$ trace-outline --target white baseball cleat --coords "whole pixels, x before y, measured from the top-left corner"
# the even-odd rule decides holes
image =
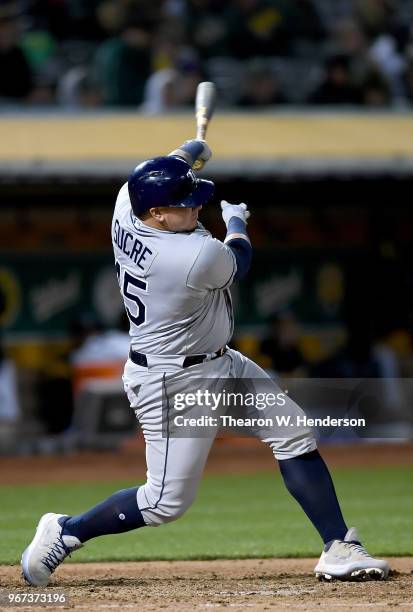
[[[48,513],[42,516],[37,527],[35,536],[30,544],[23,553],[21,561],[23,576],[26,582],[33,586],[46,586],[51,575],[64,559],[74,551],[83,546],[78,537],[67,535],[62,535],[62,527],[59,522],[59,519],[68,515]]]
[[[384,560],[376,559],[371,556],[360,543],[356,528],[350,528],[347,533],[343,541],[339,540],[335,540],[327,544],[314,571],[318,580],[326,580],[330,581],[335,579],[351,581],[374,580],[386,579],[389,572],[389,564]]]

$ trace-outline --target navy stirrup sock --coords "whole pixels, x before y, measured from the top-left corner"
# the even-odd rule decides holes
[[[72,535],[78,538],[82,543],[94,537],[125,532],[145,526],[145,522],[137,504],[137,493],[138,487],[134,487],[116,492],[107,499],[83,514],[65,519],[59,519],[63,525],[62,535]]]
[[[326,465],[318,451],[317,450],[289,459],[279,461],[280,470],[287,488],[303,509],[319,533],[325,543],[335,539],[343,540],[347,531],[347,527],[344,521],[330,474]]]

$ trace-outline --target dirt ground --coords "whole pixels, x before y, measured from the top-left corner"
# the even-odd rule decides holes
[[[336,582],[332,583],[319,582],[312,576],[315,559],[285,559],[158,562],[82,564],[67,564],[59,568],[50,586],[45,590],[38,589],[30,590],[22,584],[19,567],[1,567],[0,586],[11,592],[32,592],[65,593],[69,601],[61,606],[66,609],[101,610],[113,609],[178,611],[183,610],[222,609],[243,610],[329,610],[336,609],[341,611],[370,609],[379,611],[395,607],[399,610],[413,610],[413,559],[390,559],[393,570],[389,580],[381,582],[349,583]],[[35,607],[23,606],[25,610],[38,610],[39,606]],[[47,610],[59,609],[48,605]]]
[[[48,605],[47,610],[67,609],[92,610],[201,610],[206,609],[259,610],[358,610],[368,609],[380,611],[395,607],[399,610],[413,610],[413,557],[389,559],[393,570],[388,580],[383,582],[335,583],[318,582],[312,574],[316,559],[215,560],[210,561],[67,564],[58,569],[47,589],[29,589],[22,580],[19,566],[0,567],[0,610],[11,610],[4,605],[1,594],[7,592],[33,593],[42,592],[53,594],[64,592],[69,601],[59,607]],[[79,453],[66,455],[11,458],[0,458],[0,484],[125,479],[140,479],[145,474],[144,451],[142,441],[127,443],[118,453]],[[274,469],[273,457],[264,446],[254,441],[236,440],[216,441],[207,465],[207,473],[249,473]],[[320,450],[331,467],[384,467],[413,464],[413,445],[370,444],[362,446],[325,447]],[[44,606],[19,605],[19,609],[34,611]]]

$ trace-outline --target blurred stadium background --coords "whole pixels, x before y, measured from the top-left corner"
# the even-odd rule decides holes
[[[120,377],[129,344],[111,253],[110,222],[116,193],[134,166],[147,157],[168,152],[194,134],[193,101],[198,81],[215,80],[219,93],[219,106],[208,136],[215,156],[204,172],[218,184],[216,202],[202,211],[203,223],[220,238],[224,232],[217,201],[248,201],[253,213],[249,228],[254,247],[254,262],[248,280],[233,288],[237,325],[233,344],[275,374],[286,377],[383,378],[388,429],[396,438],[411,439],[413,418],[409,381],[413,376],[413,285],[411,189],[413,185],[413,4],[412,0],[233,0],[224,4],[212,0],[32,1],[0,2],[0,453],[26,455],[89,448],[114,448],[136,437],[134,418],[123,396]]]

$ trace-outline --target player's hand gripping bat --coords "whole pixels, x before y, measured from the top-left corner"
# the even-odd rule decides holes
[[[200,82],[197,88],[195,107],[196,124],[197,128],[196,138],[199,140],[205,140],[207,129],[215,108],[216,96],[216,88],[214,82]],[[200,170],[203,166],[206,160],[198,159],[193,166],[194,170]]]

